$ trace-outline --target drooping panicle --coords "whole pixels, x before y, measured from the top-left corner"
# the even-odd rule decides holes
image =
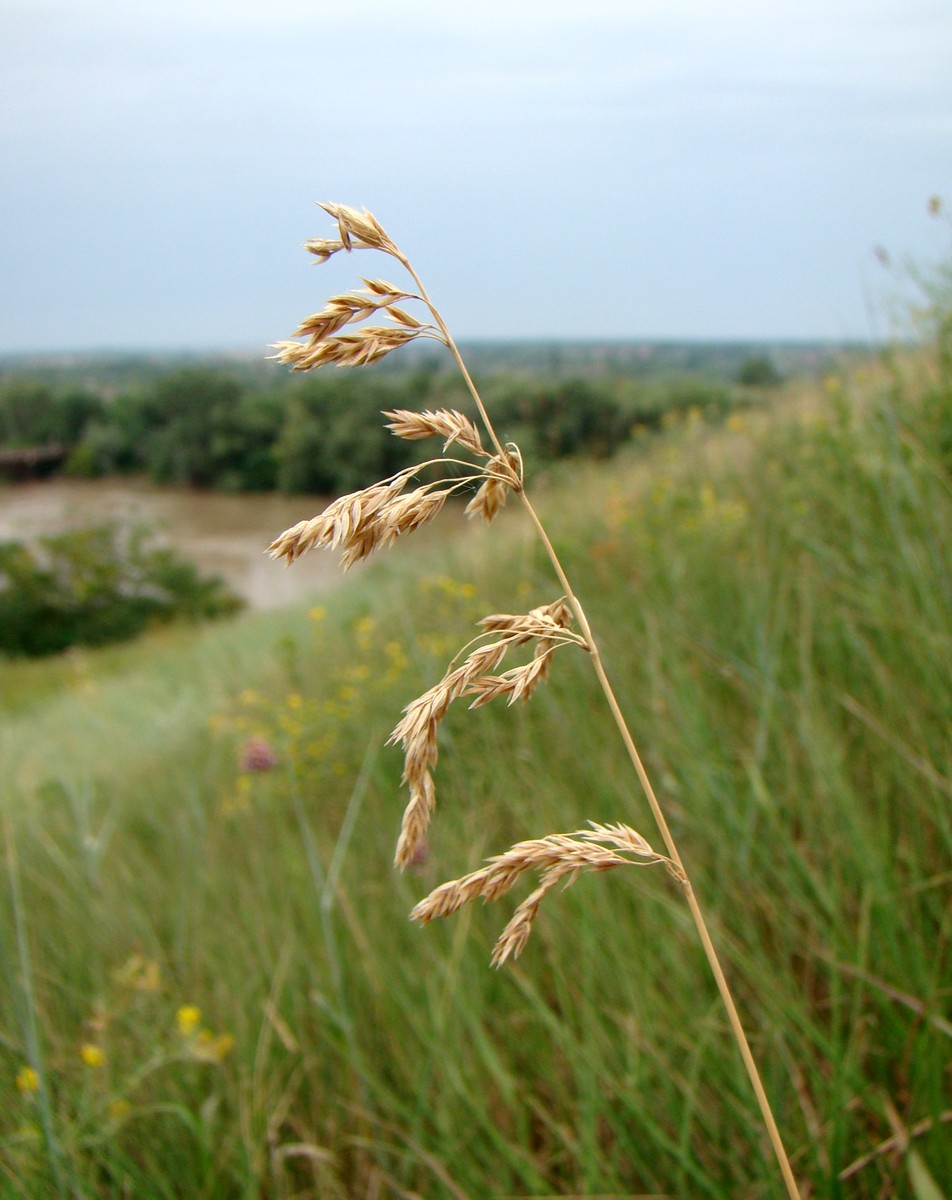
[[[454,442],[482,457],[488,457],[487,451],[483,448],[479,431],[473,422],[463,414],[455,410],[442,409],[434,411],[415,412],[410,410],[399,409],[382,413],[390,420],[386,427],[398,437],[409,440],[418,440],[436,436],[444,438],[444,452]]]
[[[424,835],[435,806],[435,791],[432,775],[438,756],[438,729],[453,702],[463,696],[474,697],[471,708],[477,708],[500,696],[507,696],[510,704],[519,699],[528,699],[546,673],[552,655],[560,645],[571,644],[584,645],[584,640],[567,628],[570,616],[562,598],[523,615],[496,614],[480,622],[483,628],[476,645],[457,666],[458,655],[439,682],[405,707],[403,717],[391,733],[388,744],[401,743],[405,758],[402,782],[408,786],[410,796],[403,818],[394,861],[403,868],[412,862],[418,843]],[[535,655],[528,663],[494,675],[509,650],[534,639],[545,648],[544,653]],[[479,640],[498,631],[502,635],[487,643]]]
[[[343,550],[341,562],[345,569],[370,555],[377,547],[389,545],[399,537],[416,529],[436,517],[446,501],[449,491],[441,481],[422,485],[409,492],[404,491],[413,471],[408,470],[393,479],[338,498],[316,517],[299,522],[277,538],[267,550],[273,558],[283,558],[289,564],[313,547],[322,546]]]
[[[570,885],[581,872],[599,872],[623,866],[664,864],[677,876],[678,870],[668,858],[654,851],[646,839],[628,826],[620,823],[605,825],[592,822],[591,827],[568,834],[555,834],[518,843],[502,854],[491,857],[483,867],[458,879],[442,884],[416,905],[410,914],[412,919],[424,924],[433,919],[451,915],[473,900],[491,901],[507,893],[527,871],[537,871],[541,877],[540,884],[517,908],[497,941],[492,958],[493,966],[499,966],[510,957],[518,957],[527,941],[542,900],[560,881]]]
[[[521,490],[522,484],[522,463],[521,456],[515,446],[510,446],[505,449],[504,455],[494,455],[484,465],[484,481],[466,507],[465,511],[468,516],[481,516],[490,524],[505,503],[509,492]]]

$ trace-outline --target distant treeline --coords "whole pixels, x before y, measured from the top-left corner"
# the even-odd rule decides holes
[[[381,410],[452,407],[473,414],[464,385],[440,372],[423,368],[398,374],[332,371],[262,389],[217,368],[185,368],[107,398],[82,389],[59,390],[47,383],[22,379],[0,383],[0,451],[45,447],[57,448],[56,468],[85,478],[126,473],[146,474],[157,483],[200,486],[233,491],[274,490],[341,494],[430,456],[428,447],[394,438],[384,427]],[[660,426],[668,414],[698,409],[708,414],[724,412],[753,388],[777,381],[770,361],[751,359],[733,385],[691,376],[650,380],[614,376],[590,380],[548,380],[532,377],[492,376],[483,381],[483,393],[503,438],[517,442],[527,459],[542,463],[572,455],[608,456],[632,437]]]

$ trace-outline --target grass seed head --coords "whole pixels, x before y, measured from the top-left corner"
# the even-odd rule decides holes
[[[352,332],[313,337],[306,342],[285,341],[277,343],[272,347],[276,352],[272,358],[291,367],[295,371],[307,371],[331,364],[339,366],[363,366],[378,361],[393,351],[420,336],[425,327],[410,329],[400,326],[365,326]]]
[[[419,840],[424,835],[435,807],[435,791],[431,773],[438,758],[438,729],[453,702],[463,696],[475,697],[469,708],[478,708],[504,695],[510,704],[529,698],[547,673],[551,659],[559,645],[584,642],[564,627],[570,617],[563,598],[525,614],[495,614],[480,621],[483,633],[500,632],[502,636],[474,647],[459,666],[451,664],[440,681],[406,706],[403,716],[388,738],[388,744],[400,743],[404,750],[404,768],[402,780],[410,789],[410,800],[405,810],[396,855],[396,864],[404,868],[412,859]],[[497,675],[492,673],[500,666],[510,648],[524,644],[538,638],[535,656],[526,664]]]
[[[504,455],[496,455],[488,459],[484,466],[484,481],[464,510],[468,516],[481,516],[490,524],[504,504],[510,490],[522,490],[522,460],[517,448],[511,446],[506,448]]]
[[[518,843],[502,854],[489,858],[485,866],[459,879],[442,884],[416,905],[410,914],[412,919],[424,924],[436,918],[451,915],[473,899],[494,900],[509,891],[525,873],[535,871],[541,874],[540,884],[517,908],[497,941],[492,958],[493,965],[499,966],[509,958],[518,957],[527,941],[542,900],[559,883],[570,884],[582,871],[606,871],[621,866],[663,864],[673,866],[666,857],[655,852],[640,834],[624,824],[602,825],[591,822],[591,828],[568,834],[557,834]]]
[[[483,449],[479,431],[471,420],[456,410],[441,409],[434,411],[415,412],[408,410],[399,409],[382,413],[391,420],[386,426],[395,436],[409,440],[418,440],[435,436],[444,437],[444,452],[454,442],[485,458],[488,453]]]
[[[361,212],[349,206],[333,203],[323,203],[319,206],[338,222],[340,238],[345,249],[349,250],[366,247],[383,251],[387,253],[395,253],[397,248],[371,213],[365,209]]]
[[[387,545],[435,518],[445,503],[448,492],[437,485],[424,485],[408,493],[403,493],[411,473],[405,472],[391,480],[338,498],[316,517],[298,523],[282,534],[267,550],[273,558],[285,558],[288,564],[317,545],[343,550],[341,563],[345,569],[370,555],[378,546]]]

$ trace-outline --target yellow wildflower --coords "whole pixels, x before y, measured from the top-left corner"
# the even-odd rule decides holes
[[[18,1073],[16,1077],[16,1086],[23,1095],[36,1093],[39,1089],[40,1083],[38,1074],[31,1066],[23,1066]]]
[[[99,1046],[93,1043],[83,1043],[80,1048],[80,1056],[84,1065],[91,1069],[95,1069],[101,1067],[105,1061],[105,1053]]]
[[[201,1018],[201,1011],[197,1006],[191,1005],[183,1005],[177,1010],[176,1017],[176,1022],[179,1032],[185,1037],[190,1036],[195,1030],[198,1025]]]

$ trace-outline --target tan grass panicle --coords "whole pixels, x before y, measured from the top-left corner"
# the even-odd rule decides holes
[[[444,451],[456,443],[482,457],[488,457],[487,451],[483,448],[479,431],[472,421],[463,414],[455,410],[442,409],[434,411],[415,412],[410,410],[398,409],[382,413],[391,420],[386,427],[399,437],[409,440],[419,440],[435,436],[444,437]]]
[[[527,941],[542,900],[559,882],[569,886],[582,871],[604,871],[623,866],[664,864],[677,876],[680,870],[665,856],[657,853],[643,837],[630,827],[621,823],[607,825],[590,822],[591,828],[568,834],[555,834],[518,843],[502,854],[491,857],[483,867],[461,878],[442,884],[416,905],[410,914],[411,918],[424,924],[433,919],[451,915],[473,900],[492,901],[508,892],[526,872],[535,871],[541,875],[540,884],[516,909],[496,943],[492,957],[493,966],[499,966],[509,958],[517,958]]]
[[[553,654],[560,646],[571,644],[585,646],[584,639],[567,628],[570,616],[563,598],[525,614],[494,614],[480,622],[483,632],[453,660],[441,680],[405,707],[403,716],[388,738],[388,744],[401,744],[404,750],[403,782],[411,793],[403,817],[394,861],[402,868],[411,863],[436,805],[432,772],[438,760],[438,729],[453,702],[463,696],[473,697],[470,708],[477,708],[500,696],[507,696],[509,703],[528,699],[547,672]],[[493,675],[510,649],[535,639],[538,651],[528,663]],[[495,633],[502,635],[487,643],[480,639]],[[468,649],[465,659],[458,661]]]
[[[482,516],[487,523],[491,523],[505,502],[509,491],[521,491],[523,466],[520,452],[516,446],[508,445],[503,455],[495,455],[489,459],[485,465],[486,478],[466,507],[465,511],[468,516]]]
[[[404,492],[412,472],[404,472],[390,480],[338,498],[316,517],[298,523],[280,535],[267,550],[274,559],[283,558],[289,565],[302,554],[317,546],[343,550],[341,562],[344,569],[369,556],[378,547],[392,544],[398,537],[413,531],[437,516],[455,484],[436,481]]]

